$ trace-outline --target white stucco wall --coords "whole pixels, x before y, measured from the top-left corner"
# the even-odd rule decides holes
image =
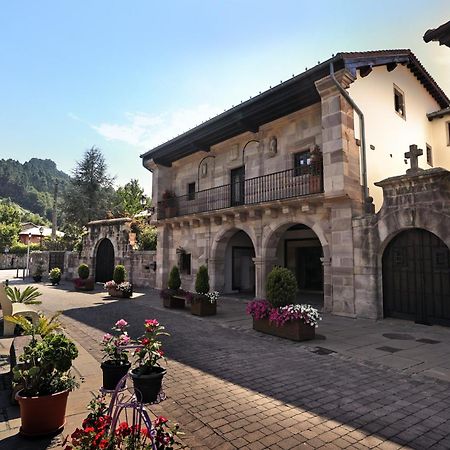
[[[404,173],[409,166],[404,163],[404,153],[408,151],[411,144],[416,144],[425,152],[419,159],[419,166],[425,169],[430,168],[426,161],[426,143],[432,146],[435,165],[439,162],[445,168],[450,169],[448,154],[449,149],[438,136],[439,126],[438,121],[429,122],[425,114],[441,109],[439,105],[411,72],[404,66],[400,65],[390,73],[385,66],[375,67],[371,73],[363,79],[359,75],[356,81],[349,87],[348,92],[360,108],[365,116],[366,132],[368,178],[370,195],[373,196],[377,211],[382,205],[382,189],[373,185],[374,182]],[[394,84],[404,92],[406,119],[402,118],[394,109]],[[355,113],[355,135],[359,138],[359,122],[358,117]],[[375,150],[370,150],[370,145],[375,146]],[[443,134],[445,125],[442,121]]]

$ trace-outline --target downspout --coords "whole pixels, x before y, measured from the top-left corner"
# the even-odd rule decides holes
[[[361,144],[361,154],[362,176],[363,190],[364,208],[366,209],[368,194],[367,168],[366,155],[365,125],[364,115],[360,109],[353,100],[345,89],[341,85],[335,77],[334,72],[333,62],[330,62],[330,76],[333,82],[336,86],[341,94],[352,107],[359,117],[360,130]]]

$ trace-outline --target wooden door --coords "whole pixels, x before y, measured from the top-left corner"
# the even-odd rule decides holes
[[[411,229],[400,233],[390,243],[384,252],[382,261],[383,279],[383,301],[384,315],[412,320],[418,323],[450,325],[450,251],[443,241],[433,234],[423,229]]]
[[[100,282],[104,282],[112,280],[114,268],[114,249],[112,244],[110,240],[105,238],[100,243],[97,250],[96,260],[96,264],[95,281]]]

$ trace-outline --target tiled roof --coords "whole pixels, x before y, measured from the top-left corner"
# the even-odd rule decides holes
[[[370,72],[371,67],[386,65],[390,71],[398,64],[406,65],[421,83],[435,99],[442,109],[450,107],[450,100],[412,52],[408,49],[394,49],[356,52],[342,52],[302,73],[291,78],[228,110],[182,134],[152,149],[141,155],[145,167],[147,160],[153,160],[159,164],[170,166],[172,162],[199,151],[209,151],[211,146],[247,131],[255,132],[262,124],[267,123],[321,101],[315,86],[314,82],[328,75],[332,63],[335,71],[345,68],[356,75],[357,70]]]

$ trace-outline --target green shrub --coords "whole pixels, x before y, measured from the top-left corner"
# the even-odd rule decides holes
[[[209,282],[209,277],[208,270],[206,266],[203,265],[199,267],[196,277],[195,288],[195,289],[198,294],[204,294],[208,293],[210,289]]]
[[[169,277],[168,284],[168,288],[172,290],[178,290],[181,286],[181,280],[179,270],[177,266],[173,266],[173,267],[170,272]]]
[[[28,245],[20,242],[17,242],[10,247],[9,252],[9,253],[18,255],[22,255],[26,254],[28,249]],[[30,252],[35,251],[39,251],[41,245],[37,244],[30,244]]]
[[[125,280],[127,275],[125,267],[122,265],[116,265],[114,269],[113,278],[114,282],[117,284],[123,283]]]
[[[274,267],[268,276],[266,286],[267,299],[273,307],[280,307],[295,303],[295,301],[297,290],[297,282],[295,276],[289,269],[280,267]]]
[[[138,233],[137,239],[138,245],[140,250],[156,250],[157,240],[157,232],[155,227],[151,226],[145,226],[141,231],[139,235]]]
[[[80,264],[79,268],[78,269],[78,274],[81,279],[87,279],[89,276],[90,271],[88,266],[85,264]]]
[[[52,268],[49,273],[49,278],[52,280],[60,280],[61,278],[61,269],[57,267],[53,268]]]

